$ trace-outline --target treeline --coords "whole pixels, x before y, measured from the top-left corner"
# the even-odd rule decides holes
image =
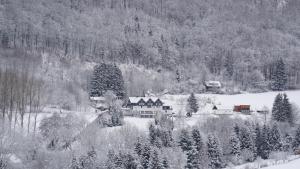
[[[0,104],[2,129],[7,130],[16,129],[16,127],[20,127],[29,133],[30,132],[36,132],[37,124],[37,116],[41,109],[42,104],[44,99],[43,92],[43,81],[36,77],[35,76],[33,71],[24,65],[18,68],[17,65],[12,65],[0,70],[0,94],[1,100]],[[28,126],[24,126],[25,123]]]
[[[298,18],[300,6],[299,1],[295,0],[286,1],[234,0],[223,2],[218,1],[194,0],[185,1],[179,0],[150,0],[146,1],[126,0],[119,1],[113,0],[96,0],[42,1],[32,0],[27,2],[18,0],[12,2],[4,0],[0,4],[3,8],[1,17],[0,38],[1,46],[5,49],[23,48],[33,52],[37,51],[59,56],[62,62],[72,63],[73,60],[100,62],[132,63],[143,65],[147,68],[152,68],[163,74],[169,71],[175,76],[179,76],[178,80],[172,77],[167,81],[173,81],[186,91],[202,84],[204,80],[215,79],[224,82],[224,86],[231,88],[238,87],[243,90],[254,89],[266,90],[270,88],[269,84],[276,71],[277,61],[281,57],[286,66],[287,88],[298,88],[300,83],[299,66],[299,49],[298,27],[300,23]],[[174,86],[174,90],[180,87]]]

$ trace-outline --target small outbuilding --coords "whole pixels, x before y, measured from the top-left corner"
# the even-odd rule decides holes
[[[246,114],[250,113],[250,105],[236,105],[235,104],[234,109],[233,111],[237,112],[246,113],[248,113]]]

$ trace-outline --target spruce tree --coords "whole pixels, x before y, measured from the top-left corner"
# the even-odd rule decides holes
[[[292,109],[292,108],[288,98],[286,94],[286,93],[283,94],[282,107],[282,114],[285,115],[286,121],[290,123],[292,126],[294,122],[293,116]]]
[[[202,150],[203,152],[203,148],[204,144],[199,130],[197,129],[193,129],[192,131],[192,135],[194,146],[195,146],[197,151],[200,153]]]
[[[211,168],[216,169],[224,167],[224,163],[222,158],[223,158],[221,147],[220,148],[219,142],[217,137],[212,135],[209,135],[208,138],[207,147],[207,151]]]
[[[236,123],[234,126],[234,131],[237,137],[240,138],[240,128],[238,124]]]
[[[153,154],[152,152],[151,155],[149,169],[163,169],[163,165],[162,161],[161,161],[157,150],[153,150]]]
[[[239,137],[238,139],[237,135],[233,132],[230,137],[229,142],[230,150],[230,154],[237,157],[240,156],[241,151]]]
[[[283,146],[282,147],[283,151],[288,152],[290,149],[291,151],[293,139],[292,136],[287,133],[284,137],[283,140]]]
[[[272,79],[271,88],[276,91],[281,91],[286,89],[287,87],[287,80],[288,80],[286,71],[285,64],[282,59],[281,57],[275,64],[275,70],[272,75]]]
[[[270,158],[269,157],[270,151],[270,143],[269,139],[270,131],[269,129],[265,124],[262,129],[261,138],[261,152],[260,154],[261,158],[266,159]]]
[[[187,151],[187,163],[185,167],[187,169],[198,169],[200,168],[199,164],[200,158],[199,160],[199,155],[198,151],[197,151],[195,146],[192,146],[191,150]]]
[[[191,150],[192,148],[193,143],[191,137],[189,133],[186,129],[185,129],[181,130],[181,132],[179,138],[179,145],[184,152]]]
[[[300,126],[299,126],[296,131],[292,145],[292,147],[294,151],[298,149],[299,149],[300,143]]]
[[[124,82],[121,70],[115,65],[113,65],[102,63],[102,64],[95,66],[93,72],[90,83],[90,96],[93,97],[98,97],[103,96],[108,90],[113,91],[116,96],[122,99],[124,99],[126,95],[124,84]]]
[[[275,98],[273,105],[272,112],[272,116],[273,120],[280,122],[282,122],[286,121],[286,117],[284,113],[283,115],[283,99],[282,94],[279,93]]]
[[[145,143],[143,147],[143,149],[141,159],[141,164],[144,169],[148,169],[150,166],[150,165],[151,149],[149,144],[147,143]]]
[[[191,93],[191,94],[188,99],[187,102],[188,102],[187,109],[187,116],[190,116],[188,117],[192,116],[192,113],[196,113],[197,112],[199,108],[196,97],[195,97],[194,93]]]
[[[240,146],[242,150],[245,149],[247,149],[253,152],[254,150],[254,143],[251,131],[248,129],[250,128],[244,127],[243,126],[240,130]]]
[[[256,124],[255,131],[255,145],[257,153],[257,156],[261,156],[262,152],[262,140],[261,129],[259,125],[260,124]]]
[[[134,145],[134,150],[137,155],[140,156],[142,155],[142,151],[143,149],[142,144],[139,136],[137,139],[137,141]]]
[[[278,128],[277,124],[275,124],[271,127],[273,128],[271,129],[269,138],[270,148],[271,151],[281,151],[282,149],[282,145],[280,132]]]

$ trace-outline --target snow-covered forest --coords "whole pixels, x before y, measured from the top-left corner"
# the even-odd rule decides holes
[[[300,155],[300,0],[294,0],[0,0],[0,169],[183,169],[252,168],[289,166],[288,162],[292,161],[290,165],[297,166]]]

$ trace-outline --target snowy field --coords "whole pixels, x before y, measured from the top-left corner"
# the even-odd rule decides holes
[[[294,155],[290,156],[285,158],[287,159],[283,160],[276,160],[272,159],[264,160],[258,160],[254,162],[243,164],[238,166],[228,167],[225,169],[257,169],[261,168],[266,169],[299,169],[300,167],[300,156]]]
[[[200,106],[198,113],[194,114],[192,118],[184,118],[184,125],[188,126],[192,126],[199,122],[206,121],[207,118],[217,118],[222,116],[213,114],[212,110],[212,106],[216,105],[221,108],[232,109],[234,105],[245,104],[251,105],[251,110],[256,110],[260,109],[265,106],[266,106],[271,110],[274,99],[278,92],[268,92],[264,93],[260,93],[254,94],[249,93],[234,95],[205,94],[196,94],[197,99]],[[94,109],[90,108],[85,110],[79,111],[71,111],[63,110],[55,108],[46,107],[43,112],[38,115],[37,120],[38,125],[43,118],[51,116],[55,112],[64,115],[69,114],[69,113],[78,115],[82,119],[89,123],[96,119],[97,115]],[[186,101],[189,95],[166,95],[160,98],[168,105],[173,106],[173,110],[177,115],[181,112],[183,116],[185,113]],[[149,123],[154,121],[152,119],[132,117],[125,117],[124,121],[126,125],[131,125],[136,127],[142,131],[147,131]],[[245,119],[255,118],[259,120],[263,120],[263,115],[253,112],[251,116],[232,112],[231,118],[237,118],[237,117]],[[286,91],[287,94],[291,102],[297,104],[300,108],[300,90],[296,91]],[[26,113],[24,119],[26,119],[23,126],[27,126],[27,121],[28,117]],[[31,124],[33,124],[34,118],[34,114],[31,117]]]
[[[198,113],[193,115],[193,117],[189,118],[185,118],[184,125],[188,126],[192,126],[199,122],[203,122],[208,118],[219,117],[223,117],[220,115],[216,115],[212,110],[213,105],[217,105],[219,107],[223,109],[227,109],[232,110],[234,105],[238,105],[245,104],[251,105],[251,108],[254,112],[249,115],[245,115],[240,113],[232,112],[231,111],[232,115],[228,115],[233,118],[254,119],[259,121],[263,121],[264,117],[263,115],[255,112],[255,111],[263,109],[263,107],[267,107],[271,111],[275,96],[280,92],[268,92],[264,93],[248,93],[233,95],[207,94],[196,94],[197,99],[200,106]],[[172,106],[174,112],[178,115],[185,115],[186,100],[188,99],[189,95],[166,95],[161,98],[165,104]],[[125,117],[125,122],[133,125],[142,130],[147,130],[147,127],[151,119],[145,119],[129,117]],[[297,104],[300,108],[300,90],[295,91],[287,91],[285,92],[292,103]]]
[[[209,101],[213,104],[218,105],[223,108],[229,109],[233,109],[234,104],[235,105],[243,105],[241,104],[251,105],[251,109],[253,110],[257,110],[261,109],[265,106],[269,108],[270,110],[272,107],[275,96],[280,92],[268,92],[264,93],[248,93],[233,95],[208,94],[195,94],[198,99],[199,105],[202,105],[201,100],[208,101]],[[189,95],[166,95],[162,97],[162,100],[166,102],[166,104],[172,105],[175,112],[177,113],[185,108],[187,97],[188,99]],[[291,102],[296,104],[300,107],[300,90],[296,90],[298,91],[287,91],[285,92],[288,96]],[[206,108],[203,110],[198,110],[202,113],[204,113],[203,111],[207,110]]]

